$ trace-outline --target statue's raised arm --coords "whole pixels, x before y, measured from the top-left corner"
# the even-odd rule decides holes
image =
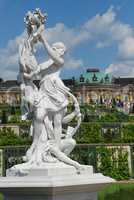
[[[44,24],[46,20],[47,16],[47,15],[45,12],[44,15],[38,7],[34,12],[28,11],[24,19],[24,21],[26,25],[27,31],[30,41],[34,44],[34,43],[38,42],[41,32],[44,30]]]
[[[53,44],[52,47],[50,46],[46,39],[45,34],[43,31],[41,34],[41,38],[40,38],[43,43],[46,50],[48,54],[54,62],[55,64],[59,65],[63,65],[64,63],[64,59],[61,57],[64,55],[66,51],[66,47],[65,46],[62,42],[58,42]]]

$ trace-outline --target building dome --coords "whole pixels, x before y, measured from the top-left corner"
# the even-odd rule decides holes
[[[101,71],[97,68],[89,68],[85,73],[81,74],[79,79],[78,82],[78,83],[82,84],[82,83],[97,84],[110,84],[112,80],[112,78],[110,74],[106,74],[105,72]]]

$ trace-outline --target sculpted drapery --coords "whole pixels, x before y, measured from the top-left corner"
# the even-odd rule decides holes
[[[29,113],[33,113],[32,118],[31,133],[33,136],[33,142],[31,146],[27,152],[25,158],[25,163],[20,165],[16,166],[16,168],[21,170],[27,166],[36,165],[41,165],[48,162],[63,162],[69,165],[74,166],[79,172],[83,167],[75,161],[69,158],[68,156],[75,146],[76,143],[74,139],[72,138],[75,133],[79,127],[81,122],[81,116],[78,102],[74,95],[70,91],[64,84],[60,78],[59,74],[61,69],[64,65],[64,61],[63,57],[66,51],[65,45],[61,42],[57,42],[50,46],[46,39],[45,27],[44,24],[46,17],[38,8],[35,11],[27,13],[25,20],[28,36],[25,40],[20,46],[19,52],[20,74],[22,97],[22,108],[23,114],[22,119],[28,119]],[[49,56],[48,60],[42,63],[38,63],[35,56],[34,52],[35,44],[38,44],[40,42],[44,47],[45,51]],[[71,113],[67,113],[68,99],[69,95],[71,97],[74,103],[74,111]],[[67,124],[75,118],[78,124],[74,127],[67,126],[67,129],[63,129],[62,126],[63,124]],[[33,81],[37,76],[40,77],[40,84],[39,89],[34,85]]]

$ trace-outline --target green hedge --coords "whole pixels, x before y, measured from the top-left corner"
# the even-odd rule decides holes
[[[0,146],[5,146],[12,145],[10,146],[19,145],[27,145],[31,144],[31,139],[27,137],[25,137],[17,136],[11,128],[7,128],[3,127],[5,128],[0,129]]]
[[[124,124],[121,126],[120,133],[115,134],[114,138],[112,132],[108,127],[107,132],[108,133],[103,134],[102,127],[103,127],[103,123],[89,123],[83,122],[80,127],[75,136],[75,138],[78,144],[82,144],[101,143],[134,143],[134,124]],[[0,129],[0,145],[14,145],[29,144],[29,142],[30,142],[28,137],[20,137],[15,135],[11,128],[2,128],[4,129]],[[31,122],[27,122],[28,127],[30,123]],[[22,123],[21,126],[25,125],[25,123]]]
[[[75,137],[78,144],[79,143],[83,144],[86,143],[99,143],[103,142],[103,139],[101,135],[101,125],[98,123],[91,123],[93,124],[87,123],[82,123]]]
[[[103,123],[99,123],[99,122],[94,123],[82,122],[80,127],[75,136],[75,138],[78,144],[83,144],[100,143],[134,143],[134,124],[128,123],[130,124],[120,124],[121,128],[120,126],[119,132],[116,133],[116,130],[113,129],[111,132],[111,129],[109,128],[107,128],[107,133],[103,134],[102,127],[103,127]],[[114,136],[113,137],[113,133],[112,132],[114,132]],[[110,124],[113,125],[113,123]],[[108,124],[109,126],[109,123]]]
[[[81,112],[84,116],[83,120],[86,122],[134,122],[134,116],[128,116],[130,115],[123,113],[125,112],[118,111],[115,107],[109,108],[105,107],[107,106],[101,105],[85,105],[81,106]]]
[[[129,116],[121,112],[116,112],[118,111],[114,112],[111,111],[111,113],[105,113],[100,116],[99,122],[128,122],[129,120]]]
[[[123,125],[122,129],[122,133],[123,139],[122,137],[122,142],[127,143],[133,143],[134,141],[134,124],[126,124],[128,125]]]
[[[105,174],[103,175],[109,176],[117,180],[126,180],[130,178],[129,168],[128,161],[128,150],[120,146],[100,146],[90,145],[92,146],[86,145],[78,145],[74,150],[71,155],[71,158],[85,165],[92,165],[94,168],[95,172],[99,172]]]
[[[104,147],[98,147],[97,150],[97,156],[98,160],[97,163],[98,163],[97,167],[97,171],[102,173],[107,176],[109,176],[117,180],[126,180],[130,178],[128,163],[128,152],[122,149],[122,147],[116,147],[112,148]]]

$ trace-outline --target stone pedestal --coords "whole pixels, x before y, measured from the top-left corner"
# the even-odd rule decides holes
[[[31,170],[31,175],[20,177],[12,177],[12,176],[0,178],[0,192],[4,193],[5,200],[73,200],[97,200],[97,192],[101,190],[104,186],[110,183],[114,182],[114,180],[108,177],[106,177],[101,174],[93,174],[91,166],[87,166],[87,170],[83,173],[79,174],[76,173],[74,168],[70,166],[69,166],[68,170],[66,165],[66,171],[64,166],[61,167],[63,168],[57,167],[57,169],[51,168],[51,166],[48,166],[47,169],[44,169],[45,173],[45,175],[42,168],[41,172],[39,176],[39,170],[35,169]],[[35,176],[31,176],[34,171]]]
[[[10,177],[17,176],[26,176],[31,177],[42,176],[45,178],[49,177],[47,176],[54,177],[61,177],[78,175],[78,172],[75,167],[66,164],[62,162],[59,161],[55,163],[42,163],[42,165],[30,165],[26,163],[16,165],[11,168],[7,169],[6,172],[6,176],[12,176]],[[82,165],[83,169],[80,173],[81,175],[84,174],[92,175],[93,173],[93,167],[89,165]]]
[[[21,197],[20,194],[19,195],[15,194],[11,195],[13,194],[6,195],[4,200],[97,200],[97,193],[95,192],[88,192],[90,193],[86,192],[81,193],[77,192],[79,193],[66,194],[62,194],[48,195],[45,194],[43,195],[38,194],[40,195],[35,194],[37,195],[29,195],[21,194]]]

